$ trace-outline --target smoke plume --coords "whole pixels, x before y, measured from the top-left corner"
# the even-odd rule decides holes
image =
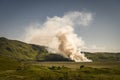
[[[47,19],[43,24],[39,25],[33,25],[28,28],[30,29],[26,29],[25,41],[29,43],[31,43],[41,45],[47,46],[52,49],[54,49],[55,52],[60,54],[66,57],[66,58],[70,58],[70,59],[75,61],[76,62],[88,62],[92,61],[88,59],[84,56],[85,55],[81,53],[81,49],[84,45],[84,41],[80,38],[82,37],[78,37],[77,34],[74,33],[74,28],[76,25],[82,26],[80,25],[85,26],[87,26],[90,22],[92,20],[92,16],[91,13],[88,13],[76,11],[74,12],[70,12],[65,14],[65,15],[61,17],[55,16],[51,18],[47,18]]]

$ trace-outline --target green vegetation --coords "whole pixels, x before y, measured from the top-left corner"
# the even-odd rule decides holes
[[[16,60],[3,56],[0,55],[0,72],[6,70],[16,70],[19,65],[20,65],[19,62],[16,61]]]
[[[19,61],[60,61],[67,60],[67,61],[70,59],[65,58],[62,56],[61,55],[48,53],[47,49],[46,49],[47,47],[37,45],[31,44],[29,44],[22,42],[14,40],[9,40],[5,38],[1,37],[0,40],[0,55],[2,55],[6,56],[10,58],[13,58]]]
[[[2,55],[16,59],[23,60],[33,60],[37,54],[37,51],[33,50],[32,47],[32,46],[22,42],[13,40],[9,40],[5,38],[0,38],[0,54]]]
[[[100,52],[102,53],[98,52],[94,53],[85,52],[85,55],[89,58],[96,62],[106,62],[110,61],[108,62],[113,61],[120,61],[120,53],[106,53],[108,52],[104,53],[106,52]]]
[[[0,60],[0,80],[119,80],[120,78],[120,72],[119,65],[116,64],[120,63],[120,62],[109,63],[90,63],[89,64],[83,63],[66,62],[46,62],[34,63],[24,62],[20,62],[20,63],[13,60],[6,60],[6,58],[2,56],[0,58],[3,60]],[[105,64],[105,66],[103,67],[99,67],[99,66],[100,64],[102,64],[101,65]],[[72,66],[73,65],[78,67],[71,67]],[[114,66],[113,64],[117,65],[118,66]],[[67,67],[68,65],[71,66],[69,67]],[[110,66],[111,64],[111,67],[108,66]],[[5,63],[2,63],[3,62]],[[89,66],[90,65],[90,68]]]
[[[47,47],[31,44],[29,44],[22,42],[14,40],[10,40],[2,37],[0,39],[0,55],[2,55],[6,56],[10,58],[13,58],[19,61],[71,61],[70,59],[66,58],[63,57],[63,56],[56,54],[52,54],[48,52],[46,48],[47,48]],[[90,59],[91,59],[95,62],[102,62],[100,61],[104,62],[107,61],[105,62],[112,61],[120,61],[120,53],[108,53],[110,54],[106,53],[92,53],[92,54],[88,52],[84,52],[87,58],[88,57]]]
[[[31,44],[29,44],[14,40],[9,40],[5,38],[0,38],[0,80],[119,80],[120,78],[120,55],[119,53],[109,53],[111,54],[105,53],[93,53],[93,54],[86,52],[85,55],[89,58],[93,60],[93,62],[77,63],[74,62],[67,59],[62,56],[55,54],[48,53],[48,52],[44,46],[40,46]],[[46,62],[48,61],[53,61],[51,62]],[[65,61],[63,62],[58,62],[60,61]],[[57,62],[54,62],[55,61]]]

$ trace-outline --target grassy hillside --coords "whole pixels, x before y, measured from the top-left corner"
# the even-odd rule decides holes
[[[6,56],[17,59],[26,60],[34,60],[36,55],[37,55],[37,50],[35,50],[31,47],[33,46],[22,42],[13,40],[9,40],[5,38],[0,38],[0,54]]]
[[[47,49],[45,48],[47,47],[31,44],[29,44],[15,40],[11,40],[1,37],[0,40],[0,55],[1,55],[11,58],[21,61],[28,60],[26,61],[30,60],[43,61],[51,61],[55,60],[59,61],[63,60],[61,61],[65,60],[69,60],[60,55],[48,53]]]
[[[85,52],[85,54],[88,58],[93,60],[95,62],[109,62],[116,61],[120,61],[120,53],[106,53],[100,52],[102,53],[98,52],[94,53]]]
[[[0,55],[3,55],[7,57],[15,59],[21,61],[27,60],[28,62],[28,60],[32,61],[30,60],[39,61],[71,61],[68,59],[63,57],[63,56],[56,54],[52,54],[47,51],[46,47],[32,44],[29,44],[15,40],[11,40],[1,37],[0,40]],[[91,59],[96,62],[113,61],[120,61],[120,53],[94,53],[84,52],[86,56],[90,59]]]
[[[1,56],[0,54],[0,73],[1,71],[10,70],[16,70],[18,68],[19,64],[19,62],[11,58],[5,57],[7,56]]]

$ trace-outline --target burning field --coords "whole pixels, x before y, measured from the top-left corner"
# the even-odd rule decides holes
[[[75,61],[76,62],[89,62],[93,61],[84,56],[86,55],[81,53],[81,49],[86,46],[84,46],[84,42],[81,37],[78,36],[74,31],[75,26],[86,26],[90,23],[92,19],[92,14],[90,13],[88,13],[76,11],[74,12],[69,12],[65,14],[65,15],[61,17],[55,16],[51,18],[47,18],[47,19],[41,26],[40,24],[32,25],[28,28],[26,30],[26,35],[24,36],[25,42],[31,43],[34,44],[46,46],[52,49],[54,49],[54,53],[58,53],[67,58],[71,58],[70,59]],[[50,52],[52,52],[51,50]]]

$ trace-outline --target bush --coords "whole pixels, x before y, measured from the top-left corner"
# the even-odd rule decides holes
[[[81,69],[85,67],[84,65],[81,65],[80,68]]]

